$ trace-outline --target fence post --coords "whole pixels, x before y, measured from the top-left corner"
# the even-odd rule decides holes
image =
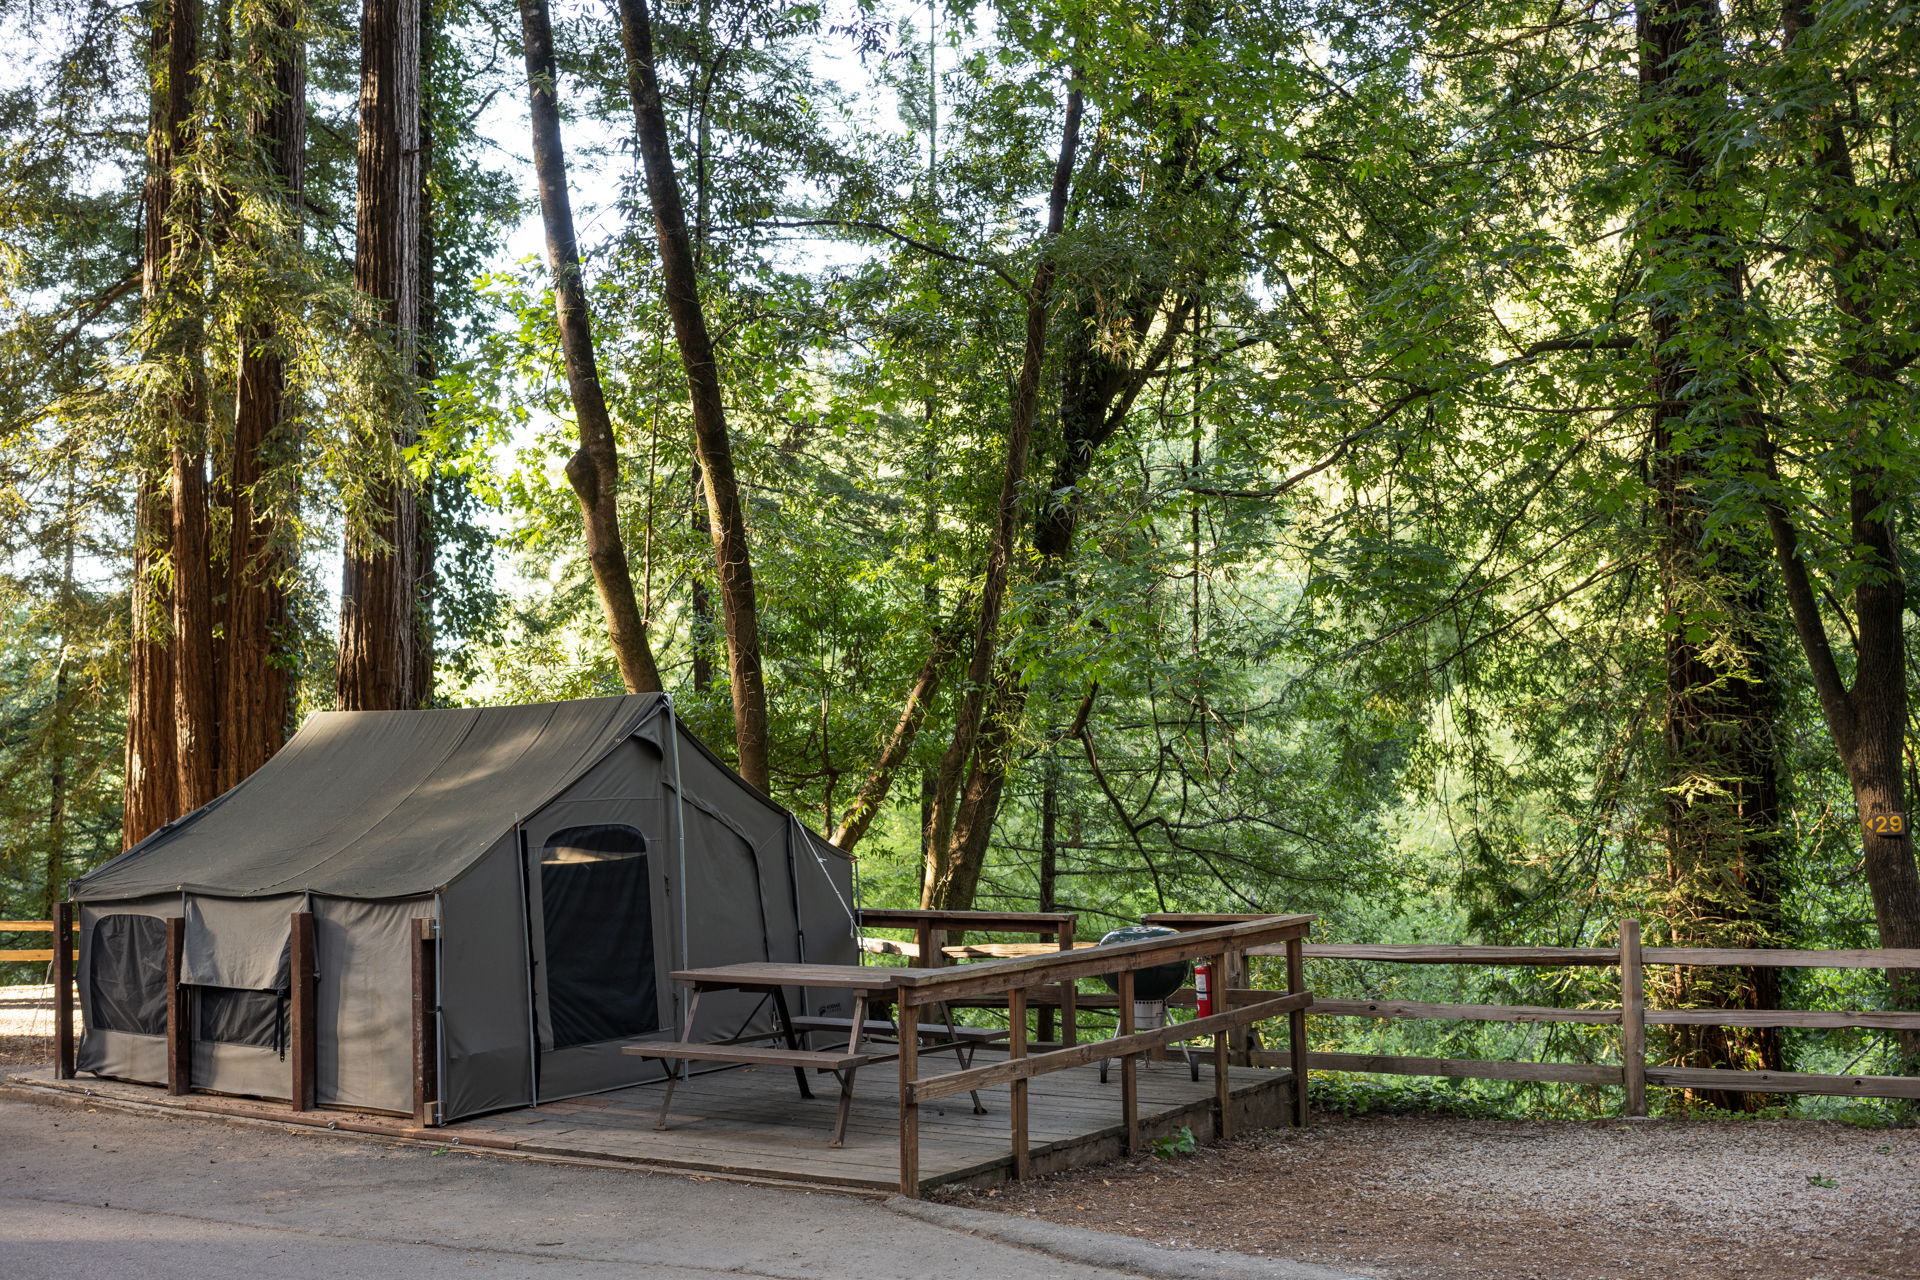
[[[1031,1177],[1031,1165],[1029,1135],[1029,1082],[1025,1077],[1010,1082],[1010,1115],[1015,1180],[1024,1180]],[[1016,987],[1008,990],[1009,1035],[1008,1061],[1017,1061],[1025,1057],[1027,1050],[1027,1026],[1028,994],[1025,988]]]
[[[1640,925],[1637,920],[1627,919],[1620,922],[1621,1048],[1625,1096],[1625,1116],[1646,1117],[1646,1081],[1645,1000]]]
[[[290,964],[289,1051],[291,1070],[290,1107],[296,1111],[313,1110],[316,1104],[316,1006],[314,916],[309,910],[291,913],[290,928]]]
[[[1289,1050],[1294,1074],[1293,1123],[1297,1128],[1308,1125],[1308,1049],[1305,1010],[1295,1010],[1288,1015]],[[1304,967],[1304,938],[1297,937],[1285,940],[1288,995],[1300,994],[1306,990]]]
[[[54,989],[55,1045],[55,1078],[65,1080],[75,1077],[75,1047],[73,1031],[74,991],[74,903],[63,900],[55,905],[52,968]]]
[[[1225,1142],[1232,1137],[1231,1101],[1230,1037],[1227,1031],[1214,1034],[1213,1063],[1217,1119],[1216,1136],[1218,1141]],[[1208,960],[1213,973],[1219,976],[1213,997],[1215,1012],[1224,1012],[1233,1008],[1226,976],[1234,971],[1236,953],[1224,952]]]
[[[168,917],[166,922],[165,978],[167,1087],[168,1095],[181,1096],[191,1092],[191,1032],[187,1022],[189,1013],[187,993],[181,982],[184,955],[185,917]]]
[[[920,1198],[918,1104],[911,1090],[918,1077],[917,1056],[919,1047],[917,1025],[921,1009],[910,1000],[911,988],[897,988],[895,1009],[899,1033],[898,1080],[899,1139],[899,1193],[906,1198]]]
[[[1138,1054],[1129,1050],[1121,1054],[1121,1085],[1124,1132],[1124,1154],[1130,1157],[1139,1154],[1141,1147],[1138,1102]],[[1130,967],[1121,971],[1116,980],[1118,1004],[1119,1036],[1130,1036],[1136,1031],[1134,1007],[1135,973]]]
[[[1062,1048],[1073,1048],[1077,1043],[1077,1027],[1076,982],[1070,978],[1059,981],[1060,1016],[1061,1020],[1060,1041]],[[1075,935],[1074,924],[1070,921],[1062,925],[1057,933],[1060,951],[1070,953],[1074,951]]]

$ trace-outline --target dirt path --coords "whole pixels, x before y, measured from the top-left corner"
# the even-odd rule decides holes
[[[1910,1280],[1920,1277],[1920,1130],[1863,1130],[1826,1122],[1607,1121],[1586,1123],[1318,1117],[1309,1130],[1272,1132],[1186,1157],[1147,1159],[984,1194],[955,1196],[956,1202],[1171,1243],[1275,1254],[1399,1280]]]

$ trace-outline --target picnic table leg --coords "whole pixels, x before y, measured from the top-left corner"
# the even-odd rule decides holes
[[[667,1085],[654,1129],[658,1131],[665,1130],[668,1126],[669,1108],[680,1074],[689,1067],[686,1059],[667,1059],[668,1070]]]
[[[848,1068],[834,1073],[839,1080],[841,1088],[835,1125],[829,1147],[835,1149],[842,1148],[852,1100],[854,1079],[857,1068]]]
[[[958,1035],[951,1011],[951,1005],[943,1002],[940,1007],[943,1020],[958,1062],[963,1071],[970,1066],[970,1054]],[[973,1114],[979,1115],[988,1113],[977,1090],[970,1091]],[[917,1022],[914,1033],[918,1034]]]
[[[868,1018],[869,998],[865,992],[856,992],[853,1005],[848,1046],[848,1052],[856,1054],[861,1052],[861,1044],[864,1038],[864,1025]]]
[[[777,1017],[789,1050],[799,1051],[801,1047],[798,1036],[793,1026],[788,1005],[782,987],[771,987]],[[809,1085],[805,1068],[795,1067],[794,1072],[802,1098],[810,1099],[814,1096]]]

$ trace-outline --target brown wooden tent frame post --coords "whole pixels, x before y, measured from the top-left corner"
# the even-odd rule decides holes
[[[412,960],[413,1104],[415,1126],[422,1128],[436,1126],[440,1121],[438,1066],[439,1053],[437,981],[437,920],[420,916],[413,921]]]
[[[74,905],[70,900],[56,904],[51,957],[54,992],[55,1039],[55,1077],[62,1080],[75,1078],[76,1070],[74,1028],[75,967]]]
[[[315,930],[313,913],[309,911],[292,912],[290,923],[290,955],[291,983],[289,1017],[289,1049],[291,1077],[290,1106],[294,1111],[311,1111],[316,1105],[317,1034]]]
[[[184,917],[167,917],[166,922],[166,941],[165,964],[167,1091],[169,1095],[182,1096],[191,1092],[192,1037],[189,1025],[189,998],[181,980],[183,968],[186,923]]]

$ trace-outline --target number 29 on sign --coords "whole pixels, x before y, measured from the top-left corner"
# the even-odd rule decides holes
[[[1887,837],[1902,837],[1908,832],[1907,816],[1902,813],[1881,813],[1868,816],[1862,821],[1866,834]]]

